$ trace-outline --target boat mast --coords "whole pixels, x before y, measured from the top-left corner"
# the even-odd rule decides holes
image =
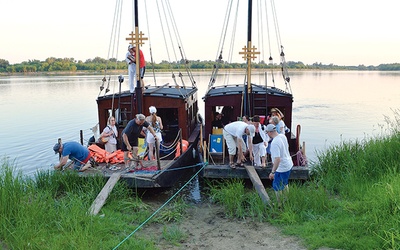
[[[139,34],[139,30],[138,9],[138,2],[139,1],[135,0],[134,3],[135,28],[135,39],[134,44],[136,49],[135,53],[136,57],[136,78],[137,82],[135,90],[136,95],[137,113],[142,113],[143,108],[142,93],[142,88],[140,79],[140,58],[139,37],[137,34]]]
[[[143,40],[148,40],[148,38],[144,37],[142,32],[139,32],[138,1],[139,0],[134,0],[134,9],[135,25],[134,32],[133,30],[125,40],[130,41],[130,44],[134,45],[136,49],[135,52],[136,58],[135,56],[136,64],[136,77],[137,83],[135,88],[136,102],[136,111],[138,114],[143,112],[143,97],[142,99],[143,92],[143,85],[140,76],[140,46],[144,44]],[[133,104],[133,99],[132,102]]]
[[[248,110],[246,110],[247,115],[251,116],[250,111],[250,93],[252,92],[251,83],[251,57],[249,53],[250,53],[252,42],[251,40],[252,36],[252,0],[249,0],[248,7],[248,21],[247,44],[247,70],[247,93],[248,97],[247,101],[248,105],[246,105]]]
[[[245,89],[244,100],[243,111],[242,109],[243,115],[248,115],[249,117],[253,114],[251,114],[250,101],[252,91],[251,80],[251,59],[255,59],[256,58],[256,54],[260,54],[260,52],[256,52],[256,48],[253,46],[252,48],[252,43],[251,39],[252,35],[252,0],[248,0],[248,15],[247,40],[247,44],[248,45],[243,48],[243,52],[239,52],[239,54],[242,54],[247,63],[247,88]]]

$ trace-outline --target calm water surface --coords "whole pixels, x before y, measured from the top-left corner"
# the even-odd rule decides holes
[[[89,76],[54,76],[0,77],[0,109],[2,116],[0,135],[0,156],[9,158],[26,175],[33,175],[38,169],[51,169],[51,165],[59,161],[53,151],[52,147],[60,136],[65,141],[73,140],[79,142],[79,131],[83,129],[85,144],[92,135],[91,128],[97,124],[97,108],[96,99],[98,95],[102,76],[98,75]],[[316,160],[316,151],[323,151],[333,144],[337,144],[344,140],[353,140],[380,135],[386,128],[384,116],[394,117],[393,109],[400,109],[400,72],[389,72],[307,71],[307,72],[291,72],[292,89],[294,96],[293,126],[291,131],[295,131],[295,125],[300,124],[302,128],[300,140],[306,143],[307,156],[311,160]],[[197,73],[195,77],[199,90],[200,110],[203,114],[204,108],[202,98],[208,85],[209,75],[204,73]],[[109,89],[117,91],[118,87],[117,83],[112,83]],[[237,77],[237,82],[243,82],[242,77],[232,75],[231,80]],[[123,89],[127,89],[127,84],[123,83]]]

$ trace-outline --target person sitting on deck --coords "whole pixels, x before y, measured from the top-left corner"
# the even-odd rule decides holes
[[[223,128],[224,126],[224,125],[222,121],[222,114],[218,112],[215,112],[214,115],[214,120],[212,122],[212,128]]]
[[[129,121],[129,122],[125,128],[122,132],[122,151],[124,152],[124,156],[125,168],[129,168],[129,161],[133,159],[129,159],[129,152],[131,152],[134,160],[138,160],[138,139],[142,131],[143,127],[147,128],[157,141],[157,136],[155,132],[148,122],[145,120],[145,116],[142,114],[137,114],[135,118]]]
[[[62,170],[67,163],[68,159],[72,160],[74,163],[73,169],[81,172],[87,170],[91,165],[89,160],[91,156],[89,152],[88,148],[82,145],[77,142],[70,142],[62,143],[60,137],[57,143],[52,147],[56,154],[59,153],[60,159],[59,164],[54,166],[54,170]]]

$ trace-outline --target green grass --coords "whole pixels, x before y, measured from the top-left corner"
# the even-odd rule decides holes
[[[279,226],[287,235],[295,235],[302,239],[309,249],[324,247],[339,249],[400,249],[400,133],[398,129],[400,122],[399,116],[396,112],[396,121],[389,124],[390,131],[389,135],[352,142],[343,142],[318,155],[318,162],[313,165],[312,179],[304,183],[291,181],[289,192],[282,207],[264,205],[254,190],[245,188],[243,181],[236,180],[210,185],[209,194],[212,202],[218,203],[224,206],[227,216],[240,219],[252,219],[256,221],[269,223]],[[151,239],[139,237],[133,233],[154,213],[155,209],[146,204],[122,182],[117,183],[100,212],[100,216],[90,216],[87,211],[105,183],[104,178],[81,178],[74,172],[40,172],[32,179],[24,179],[21,174],[17,173],[8,159],[4,159],[0,169],[0,249],[112,249],[119,245],[119,249],[160,249],[156,246],[162,239],[177,247],[189,237],[179,229],[179,224],[182,220],[188,205],[181,198],[169,204],[148,222],[157,226],[167,223],[163,228],[162,236]],[[269,187],[267,191],[273,204],[278,204],[274,193]]]
[[[158,249],[152,240],[138,237],[131,233],[138,229],[141,224],[147,220],[155,210],[147,205],[121,182],[117,183],[97,217],[88,214],[89,208],[105,184],[105,180],[101,177],[93,178],[81,178],[74,172],[40,172],[32,179],[24,179],[20,173],[16,173],[11,163],[4,159],[0,169],[0,249],[112,249],[120,244],[120,249]],[[163,223],[181,221],[186,205],[183,201],[179,200],[164,208],[155,219],[146,223]],[[177,244],[185,235],[172,227],[164,230],[164,238],[172,244]]]
[[[212,187],[211,192],[215,202],[222,203],[228,214],[238,218],[251,218],[271,223],[282,228],[284,233],[302,238],[309,249],[317,249],[321,247],[326,247],[338,249],[400,249],[400,134],[399,130],[400,118],[399,113],[395,112],[395,122],[387,122],[389,133],[383,134],[378,137],[352,142],[343,142],[318,155],[318,162],[313,167],[312,179],[304,183],[291,182],[290,191],[282,208],[275,207],[266,210],[255,197],[254,192],[246,192],[241,181],[237,180]],[[267,189],[272,202],[276,203],[274,193]]]

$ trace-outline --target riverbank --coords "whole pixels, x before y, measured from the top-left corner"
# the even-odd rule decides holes
[[[106,182],[102,177],[83,178],[74,172],[40,172],[33,180],[17,175],[9,163],[4,162],[0,170],[0,242],[4,249],[115,249],[117,245],[124,249],[222,249],[231,250],[247,248],[256,249],[399,249],[400,245],[400,202],[398,198],[400,191],[400,161],[398,151],[400,144],[400,134],[399,129],[400,115],[396,112],[396,121],[390,124],[391,135],[358,142],[346,142],[333,146],[319,156],[319,161],[310,180],[306,182],[292,182],[283,206],[278,206],[272,187],[266,187],[273,206],[266,206],[253,189],[246,188],[241,180],[226,181],[204,187],[207,197],[202,203],[193,204],[186,201],[184,196],[178,196],[170,201],[142,201],[143,194],[136,194],[119,181],[115,186],[98,216],[87,215],[91,204]]]
[[[300,250],[307,249],[303,244],[302,240],[294,236],[288,236],[283,234],[280,229],[268,223],[256,222],[250,219],[242,220],[234,218],[227,218],[223,207],[215,204],[208,203],[206,204],[196,204],[186,209],[184,217],[178,225],[172,225],[150,224],[138,232],[138,236],[151,238],[157,242],[157,248],[162,249],[178,250],[191,249],[205,250],[207,249],[230,250],[253,249],[283,249]],[[174,228],[178,229],[182,236],[179,242],[175,242],[167,241],[168,237],[163,237],[165,231],[172,231]]]

